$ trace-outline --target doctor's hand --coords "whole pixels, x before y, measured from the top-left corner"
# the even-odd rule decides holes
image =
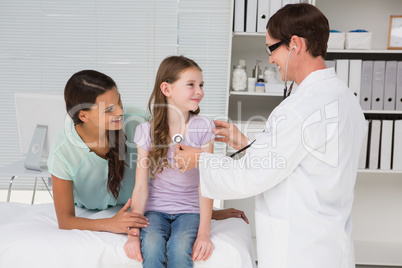
[[[188,146],[180,144],[176,144],[174,156],[175,162],[174,166],[178,168],[181,173],[186,172],[184,171],[190,170],[198,166],[198,162],[200,154],[203,152],[202,150]]]
[[[223,121],[214,120],[214,121],[216,128],[212,130],[215,135],[220,136],[215,138],[215,141],[228,143],[228,145],[237,150],[238,150],[244,147],[248,144],[249,139],[234,125],[227,122]]]

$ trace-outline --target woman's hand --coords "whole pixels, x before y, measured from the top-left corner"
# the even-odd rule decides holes
[[[209,235],[202,235],[198,234],[198,235],[195,242],[193,246],[193,251],[191,256],[194,261],[198,261],[201,260],[205,261],[211,256],[214,249],[214,246],[211,240]]]
[[[223,220],[229,218],[243,218],[244,221],[248,224],[249,224],[249,221],[244,212],[244,211],[239,210],[232,208],[228,208],[230,209],[217,210],[213,210],[212,215],[212,219],[219,220]]]
[[[131,199],[129,199],[122,209],[114,216],[110,218],[111,224],[112,232],[119,233],[126,233],[132,236],[138,236],[139,234],[138,229],[136,230],[135,228],[144,228],[148,227],[149,223],[148,219],[144,216],[138,213],[132,212],[127,212],[131,205]]]
[[[143,260],[141,252],[141,242],[139,237],[135,236],[130,236],[129,234],[127,242],[125,243],[124,248],[126,254],[130,259],[134,259],[140,262],[144,261]]]
[[[223,121],[214,120],[214,121],[216,128],[211,131],[218,136],[215,139],[215,141],[228,143],[228,145],[237,150],[238,150],[244,147],[248,144],[249,139],[234,125],[227,122]]]

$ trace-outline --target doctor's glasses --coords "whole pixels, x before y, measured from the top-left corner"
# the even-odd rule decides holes
[[[280,41],[270,46],[266,45],[265,49],[269,56],[271,56],[273,51],[279,47],[283,44],[289,41],[292,38],[287,38],[287,39]]]

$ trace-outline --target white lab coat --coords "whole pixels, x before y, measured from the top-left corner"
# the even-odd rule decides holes
[[[290,96],[273,111],[267,120],[265,132],[257,135],[256,141],[243,158],[236,160],[226,157],[203,153],[200,158],[200,179],[202,195],[209,198],[226,199],[238,199],[257,195],[255,208],[258,258],[259,267],[332,268],[354,267],[354,247],[353,243],[351,213],[359,154],[366,129],[364,116],[356,98],[343,82],[337,77],[333,68],[314,72],[307,77]]]

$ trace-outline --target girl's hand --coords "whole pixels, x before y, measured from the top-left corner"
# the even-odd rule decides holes
[[[130,259],[134,259],[140,262],[144,261],[143,260],[141,252],[141,245],[140,238],[135,236],[130,236],[129,234],[126,244],[124,245],[124,249],[126,254]]]
[[[209,235],[200,235],[200,233],[197,237],[195,242],[193,246],[193,252],[191,256],[194,261],[198,261],[201,260],[206,261],[211,255],[214,249],[214,246],[210,239]]]
[[[249,221],[244,212],[244,211],[239,210],[232,208],[228,208],[230,209],[214,210],[213,209],[212,218],[212,219],[219,220],[223,220],[229,218],[243,218],[244,221],[248,224],[249,224]]]
[[[227,122],[223,121],[214,120],[214,121],[216,128],[211,131],[218,136],[215,139],[215,141],[228,143],[228,145],[237,150],[238,150],[244,147],[248,144],[249,139],[234,125]]]
[[[139,234],[138,230],[131,228],[146,228],[149,224],[148,219],[139,213],[127,212],[131,205],[131,199],[129,199],[122,209],[112,217],[110,218],[111,222],[110,225],[112,230],[111,231],[115,233],[126,233],[133,236],[138,236]]]

